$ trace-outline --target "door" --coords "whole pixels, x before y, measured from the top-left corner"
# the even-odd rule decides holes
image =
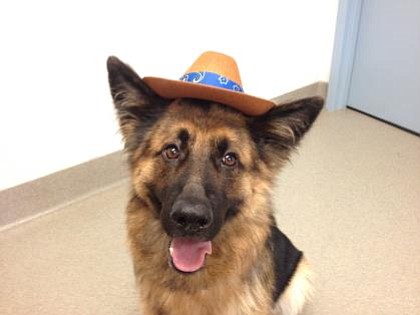
[[[364,0],[362,5],[358,35],[348,97],[348,105],[356,109],[420,134],[420,0]]]

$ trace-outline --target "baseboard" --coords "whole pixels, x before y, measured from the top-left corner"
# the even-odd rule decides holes
[[[0,231],[20,223],[27,221],[44,213],[50,212],[63,206],[99,190],[121,181],[128,177],[125,160],[123,153],[119,151],[58,172],[15,187],[0,191]]]
[[[319,81],[312,84],[303,87],[293,91],[287,93],[273,99],[273,101],[277,104],[285,103],[293,101],[302,98],[314,96],[319,96],[325,99],[327,95],[328,83],[321,81]]]
[[[419,133],[415,131],[404,127],[387,120],[368,113],[359,109],[355,108],[351,106],[346,106],[346,108],[359,113],[363,115],[367,116],[381,122],[399,129],[403,131],[419,137],[420,137],[420,133]]]

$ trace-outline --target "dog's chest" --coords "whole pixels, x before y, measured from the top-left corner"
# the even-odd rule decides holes
[[[231,281],[227,281],[211,288],[193,293],[166,290],[163,293],[162,288],[157,289],[155,293],[149,295],[149,297],[153,296],[155,298],[143,300],[145,308],[144,311],[145,315],[184,315],[189,314],[212,315],[272,315],[272,301],[268,297],[265,286],[261,283],[249,285],[238,281]]]

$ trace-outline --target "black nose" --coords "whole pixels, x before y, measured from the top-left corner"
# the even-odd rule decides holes
[[[178,200],[174,205],[170,214],[170,218],[173,223],[177,229],[184,233],[189,234],[193,234],[204,231],[210,227],[213,221],[213,217],[212,212],[210,208],[206,203],[202,202],[194,202],[182,200]]]

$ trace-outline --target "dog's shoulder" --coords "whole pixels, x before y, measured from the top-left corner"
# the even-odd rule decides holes
[[[267,242],[273,258],[273,267],[275,282],[274,280],[273,301],[277,301],[279,297],[289,283],[296,270],[299,263],[303,256],[303,253],[295,247],[285,234],[280,231],[276,225],[271,225],[270,234]]]
[[[280,231],[276,225],[271,225],[270,234],[267,244],[272,254],[273,260],[274,288],[273,287],[272,297],[276,307],[276,314],[292,315],[297,314],[302,310],[303,306],[310,295],[312,290],[312,272],[302,252],[296,248],[286,235]]]

